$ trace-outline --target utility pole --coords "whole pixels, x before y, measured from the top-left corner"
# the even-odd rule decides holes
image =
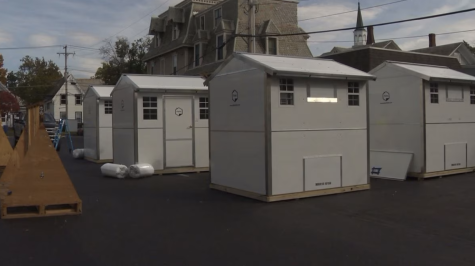
[[[63,53],[57,53],[59,56],[64,55],[65,59],[65,70],[64,74],[65,82],[65,88],[66,106],[66,117],[67,121],[69,119],[68,106],[69,105],[68,98],[69,98],[68,91],[68,79],[69,73],[68,75],[67,60],[69,55],[75,55],[75,51],[74,53],[68,53],[68,46],[66,45],[62,48],[66,51]],[[60,118],[61,120],[61,117]]]
[[[249,6],[249,34],[253,37],[249,37],[248,44],[248,49],[250,53],[255,53],[255,22],[256,24],[255,19],[256,7],[254,1],[255,0],[248,0]]]

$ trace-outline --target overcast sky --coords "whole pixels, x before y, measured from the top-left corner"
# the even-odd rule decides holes
[[[0,15],[2,19],[0,30],[0,48],[13,47],[60,45],[66,44],[87,47],[98,48],[104,43],[100,42],[108,37],[123,36],[133,40],[147,35],[151,15],[155,16],[168,9],[168,6],[177,4],[181,0],[83,0],[79,1],[65,0],[0,0]],[[448,12],[471,8],[475,8],[475,0],[409,0],[404,2],[362,11],[364,25]],[[475,12],[446,17],[374,28],[376,40],[419,35],[423,35],[475,29]],[[353,10],[357,9],[357,1],[343,0],[308,0],[299,2],[298,9],[299,20]],[[101,59],[97,50],[70,47],[69,52],[76,52],[75,57],[70,57],[68,66],[75,77],[91,77],[100,65]],[[56,62],[60,68],[64,68],[64,57],[59,57],[56,52],[64,52],[60,46],[51,48],[16,50],[0,50],[4,56],[6,69],[16,71],[23,56],[41,57]],[[351,31],[311,35],[308,43],[315,57],[328,51],[334,46],[351,47],[353,38]],[[354,26],[356,22],[356,12],[300,22],[300,26],[307,31],[313,31]],[[475,45],[475,31],[463,33],[437,36],[437,45],[465,41]],[[428,46],[428,37],[395,40],[402,49],[409,50]],[[361,8],[395,1],[396,0],[361,0]]]

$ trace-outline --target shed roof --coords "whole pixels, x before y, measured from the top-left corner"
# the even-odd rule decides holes
[[[95,93],[96,96],[100,98],[111,98],[111,94],[113,89],[114,89],[114,86],[102,85],[93,85],[88,87],[88,92],[90,91],[94,93]]]
[[[203,84],[204,80],[203,78],[194,76],[180,76],[172,75],[174,76],[156,75],[147,75],[127,74],[123,74],[119,81],[114,89],[118,87],[122,82],[126,81],[130,82],[135,85],[135,89],[166,90],[198,90],[205,91],[209,89]]]
[[[411,73],[425,80],[430,81],[446,81],[450,82],[455,81],[464,82],[475,83],[475,77],[449,68],[444,66],[440,66],[417,64],[391,61],[387,61],[370,72],[371,73],[376,73],[380,69],[387,65],[393,66],[402,69]]]
[[[301,76],[319,78],[351,79],[364,80],[376,79],[374,76],[364,72],[342,64],[330,59],[329,59],[294,57],[257,54],[235,53],[227,61],[236,58],[245,62],[257,68],[261,68],[270,75],[291,76]],[[218,73],[228,62],[225,62],[213,74],[209,79],[214,78]]]

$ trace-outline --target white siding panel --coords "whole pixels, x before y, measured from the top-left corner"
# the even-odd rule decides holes
[[[209,145],[208,128],[196,128],[195,131],[195,167],[209,167]]]
[[[99,128],[99,159],[102,160],[108,160],[113,159],[113,143],[112,128],[108,127],[110,128]]]
[[[438,87],[439,103],[431,103],[430,94],[430,83],[426,82],[426,123],[458,123],[475,122],[475,105],[470,103],[470,92],[469,85],[463,84],[456,84],[438,83]],[[460,89],[463,88],[463,102],[449,101],[447,99],[447,95],[454,97],[461,96]]]
[[[84,142],[84,156],[88,158],[91,158],[96,160],[98,159],[97,150],[97,132],[96,134],[97,129],[89,127],[90,128],[84,128],[84,138],[83,136]]]
[[[135,148],[134,145],[134,129],[127,129],[113,128],[113,142],[114,140],[113,155],[114,163],[118,164],[122,164],[128,166],[135,164],[134,153]]]
[[[367,130],[339,130],[335,131],[312,131],[272,133],[272,195],[300,192],[304,190],[303,165],[304,157],[338,155],[342,156],[342,187],[366,184],[368,183],[367,160]]]
[[[130,129],[134,127],[134,103],[133,105],[134,97],[134,88],[131,84],[127,84],[127,82],[123,82],[118,89],[114,90],[113,95],[113,128],[119,128]]]
[[[163,156],[164,152],[163,147],[163,129],[138,129],[138,147],[139,145],[138,154],[138,162],[151,164],[155,170],[160,170],[164,168]]]
[[[262,195],[266,194],[265,159],[264,133],[244,132],[246,133],[236,132],[211,132],[211,175],[211,183],[257,193]]]

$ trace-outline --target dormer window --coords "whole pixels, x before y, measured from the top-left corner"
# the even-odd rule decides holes
[[[222,8],[219,8],[214,10],[214,26],[216,27],[219,23],[221,21],[222,15]]]
[[[201,30],[205,30],[205,17],[203,16],[202,15],[199,19],[199,29]]]
[[[156,48],[160,46],[161,40],[160,35],[155,35],[154,38],[154,47]]]
[[[180,32],[179,27],[176,23],[173,27],[172,34],[172,40],[174,40],[178,39]]]

